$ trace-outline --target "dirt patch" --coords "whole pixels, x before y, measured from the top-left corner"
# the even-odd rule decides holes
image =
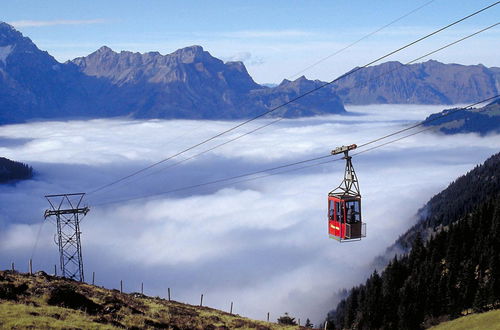
[[[130,298],[125,295],[114,295],[106,296],[104,300],[103,313],[108,314],[113,314],[119,311],[123,308],[127,308],[131,314],[137,314],[144,315],[145,313],[138,308],[145,308],[145,306]]]
[[[156,322],[152,320],[148,319],[147,318],[144,322],[145,325],[151,327],[155,328],[156,329],[171,329],[171,328],[168,324],[159,322]]]
[[[194,318],[199,316],[199,314],[197,311],[186,308],[185,307],[169,306],[169,310],[172,314],[183,317],[187,317]]]
[[[256,328],[255,323],[249,322],[245,320],[239,319],[235,319],[237,320],[233,320],[231,324],[231,328],[242,328],[246,329],[248,328],[252,328],[260,330],[269,330],[272,329],[266,326],[262,326],[258,325]]]
[[[73,309],[77,310],[81,310],[91,315],[94,315],[98,313],[102,310],[102,307],[78,292],[75,289],[72,285],[63,285],[56,287],[52,288],[49,293],[49,298],[47,302],[50,305],[64,307]]]
[[[23,294],[27,291],[28,287],[29,286],[25,283],[18,285],[17,285],[10,283],[3,283],[5,284],[0,284],[0,299],[11,300],[17,300],[19,295]]]

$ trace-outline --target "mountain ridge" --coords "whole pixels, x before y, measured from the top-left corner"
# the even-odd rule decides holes
[[[250,118],[268,112],[283,100],[289,100],[298,96],[295,91],[287,89],[275,90],[258,84],[251,78],[242,62],[224,62],[212,56],[200,46],[191,46],[180,49],[170,54],[162,55],[158,52],[136,53],[125,51],[117,53],[105,45],[87,56],[62,63],[57,62],[50,54],[41,50],[29,39],[6,23],[0,23],[0,124],[13,123],[36,119],[103,118],[121,116],[144,118],[227,119]],[[341,114],[346,112],[342,102],[332,90],[326,90],[323,94],[329,102],[318,102],[313,105],[298,102],[285,106],[273,115],[292,117],[320,114]]]
[[[6,23],[0,22],[0,124],[14,123],[37,119],[60,119],[126,117],[146,119],[150,118],[171,119],[175,118],[192,119],[231,119],[250,118],[272,111],[269,116],[296,117],[347,113],[343,104],[401,103],[436,104],[455,104],[481,100],[500,91],[500,68],[488,68],[482,65],[443,64],[432,60],[426,62],[404,66],[398,62],[387,62],[360,70],[330,85],[319,80],[310,80],[302,76],[293,81],[284,79],[279,85],[270,87],[258,84],[252,78],[242,62],[225,62],[212,56],[200,46],[194,45],[163,55],[158,52],[141,53],[126,51],[115,52],[105,45],[90,54],[61,64],[45,51],[40,50],[31,40]],[[301,96],[312,91],[311,95]]]
[[[408,103],[417,104],[457,104],[472,103],[500,94],[500,68],[496,67],[488,68],[481,64],[476,65],[446,64],[433,60],[429,60],[425,62],[406,65],[396,61],[392,61],[365,68],[354,73],[335,83],[334,88],[345,104],[355,104],[359,105],[376,103],[383,104],[404,104]]]

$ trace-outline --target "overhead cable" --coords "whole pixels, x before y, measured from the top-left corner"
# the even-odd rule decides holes
[[[414,45],[451,27],[484,11],[500,3],[500,1],[498,1],[477,11],[451,23],[397,49],[370,62],[360,67],[358,67],[348,72],[329,82],[327,82],[286,102],[252,118],[246,120],[236,125],[217,134],[198,143],[152,164],[123,177],[97,188],[88,194],[92,194],[118,183],[152,168],[169,160],[185,153],[213,140],[251,122],[286,106],[340,80],[384,59],[394,54]]]
[[[200,152],[176,162],[158,170],[151,173],[148,176],[154,175],[160,172],[173,167],[177,166],[190,160],[214,150],[251,134],[264,128],[274,124],[284,119],[283,117],[280,117],[260,126],[226,141],[216,145],[210,148]],[[375,77],[371,77],[368,81],[376,80],[392,72],[399,70],[404,67],[420,60],[458,43],[470,38],[478,34],[488,30],[500,24],[499,22],[494,24],[452,42],[426,54],[418,57],[410,61],[405,63],[401,66],[396,67],[381,74]],[[414,128],[412,127],[402,130],[402,132]],[[383,139],[392,136],[392,135],[385,137],[380,137]],[[363,146],[367,144],[363,144],[359,146]],[[419,124],[415,127],[420,126]],[[474,104],[473,106],[478,104]]]
[[[343,159],[339,158],[318,163],[306,165],[295,168],[294,166],[333,157],[330,153],[329,155],[321,156],[288,164],[281,165],[266,169],[251,172],[238,175],[215,180],[181,187],[158,193],[154,193],[146,195],[95,204],[95,206],[101,206],[111,204],[115,204],[144,199],[157,196],[169,194],[176,192],[218,184],[223,184],[225,183],[232,184],[260,179],[267,177],[312,167]],[[439,116],[422,121],[417,124],[403,130],[399,130],[393,133],[387,135],[382,138],[375,139],[357,147],[361,148],[367,145],[409,130],[417,127],[454,114],[459,111],[463,111],[469,109],[473,106],[500,97],[500,94],[493,97],[488,98],[475,103],[468,106],[443,113]],[[399,141],[407,138],[437,128],[433,126],[404,136],[353,154],[351,156],[356,156],[373,150]],[[262,173],[266,173],[265,175],[254,177],[253,176]],[[285,169],[287,170],[270,173],[269,172]],[[485,109],[477,111],[477,113],[485,111]],[[246,178],[236,182],[233,180]],[[294,167],[291,169],[287,168]]]
[[[436,0],[431,0],[403,15],[396,19],[377,29],[371,32],[357,40],[344,47],[329,55],[317,61],[298,72],[288,78],[288,79],[292,79],[297,76],[307,71],[317,65],[335,56],[352,47],[362,41],[370,37],[384,29],[392,25],[423,8],[428,5],[434,2]]]

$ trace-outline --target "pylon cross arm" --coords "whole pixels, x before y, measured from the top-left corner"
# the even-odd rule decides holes
[[[89,209],[88,207],[84,207],[82,208],[71,209],[53,210],[46,210],[44,214],[45,219],[46,218],[50,216],[56,215],[73,214],[82,214],[86,215],[89,211]]]

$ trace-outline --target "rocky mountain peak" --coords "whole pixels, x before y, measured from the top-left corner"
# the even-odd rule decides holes
[[[9,24],[4,22],[0,22],[0,66],[2,71],[19,76],[24,76],[25,79],[30,79],[28,76],[30,71],[34,68],[38,69],[51,71],[58,63],[55,59],[46,52],[41,50],[27,37],[26,37]]]
[[[36,47],[29,38],[23,36],[21,32],[17,31],[14,27],[7,23],[0,21],[0,47],[5,46],[21,44],[27,45],[31,47]]]
[[[291,81],[287,79],[283,79],[282,82],[277,86],[283,86],[287,85],[291,83]]]
[[[308,85],[312,82],[314,81],[308,79],[303,75],[302,75],[293,82],[294,83],[298,85],[302,85],[306,84]]]
[[[292,89],[297,91],[297,92],[309,90],[315,88],[318,82],[319,81],[315,81],[307,79],[304,75],[303,75],[293,81],[287,80],[289,79],[284,79],[278,87],[279,88]]]
[[[237,70],[241,72],[247,72],[246,68],[243,62],[239,61],[229,61],[225,63],[225,64],[233,69]]]
[[[188,64],[191,63],[204,61],[216,59],[211,56],[209,52],[205,51],[202,47],[197,45],[186,47],[178,50],[171,54],[173,57],[177,58],[180,62]]]
[[[0,38],[4,38],[8,36],[24,37],[22,35],[22,34],[18,31],[11,25],[5,22],[0,21]]]
[[[100,54],[107,54],[111,53],[116,54],[112,49],[104,45],[104,46],[101,47],[96,51],[93,53]]]

